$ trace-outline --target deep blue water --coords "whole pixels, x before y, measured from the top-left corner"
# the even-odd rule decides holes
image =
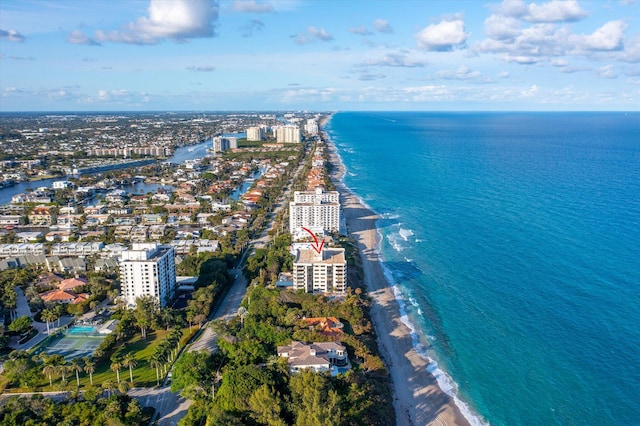
[[[430,365],[443,387],[456,394],[482,421],[497,425],[640,425],[640,113],[337,113],[326,127],[347,168],[345,183],[384,218],[377,223],[383,237],[380,249],[389,276],[401,295],[408,320],[416,327],[416,346],[434,361]]]

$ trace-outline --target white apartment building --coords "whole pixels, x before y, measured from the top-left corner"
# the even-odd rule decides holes
[[[319,253],[313,249],[303,249],[299,250],[293,264],[293,286],[294,290],[303,290],[308,293],[345,293],[347,281],[347,264],[345,256],[345,249],[341,248],[325,248]]]
[[[122,252],[120,263],[121,296],[129,307],[135,307],[137,297],[149,295],[157,299],[161,308],[167,306],[174,296],[176,289],[176,271],[173,247],[159,245],[155,243],[134,243],[131,249]]]
[[[213,138],[213,153],[216,154],[223,152],[229,149],[237,149],[237,138],[231,136],[230,138],[218,136]]]
[[[265,132],[263,127],[250,127],[246,129],[247,139],[247,141],[260,141],[264,140],[265,136]]]
[[[294,192],[294,200],[290,202],[289,223],[290,231],[294,238],[304,236],[304,231],[300,228],[304,227],[310,229],[321,229],[331,232],[339,232],[340,222],[340,214],[339,193],[336,191],[329,191],[325,192],[323,188],[319,187],[312,191],[298,191]]]
[[[318,125],[316,120],[314,119],[308,119],[306,124],[305,125],[305,131],[309,134],[313,135],[317,135],[318,133]]]
[[[301,143],[301,132],[299,127],[294,125],[286,125],[284,126],[277,126],[273,127],[273,131],[276,137],[276,141],[279,143]]]

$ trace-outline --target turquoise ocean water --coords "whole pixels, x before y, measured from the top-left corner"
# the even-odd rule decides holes
[[[415,329],[414,342],[423,355],[432,359],[430,367],[444,389],[457,397],[474,423],[504,425],[640,425],[640,113],[349,113],[335,114],[326,128],[348,170],[343,182],[383,218],[377,224],[383,240],[380,249],[388,276],[401,300],[406,319]]]

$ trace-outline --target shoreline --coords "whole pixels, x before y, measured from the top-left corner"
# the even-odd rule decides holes
[[[364,204],[342,181],[346,169],[337,153],[337,149],[323,129],[332,116],[321,121],[321,134],[329,155],[329,161],[333,166],[330,177],[340,195],[342,209],[347,229],[347,234],[356,241],[363,266],[365,281],[371,301],[370,315],[376,332],[378,348],[392,379],[392,392],[397,425],[470,425],[452,398],[440,388],[435,377],[427,370],[428,362],[416,350],[413,346],[411,330],[402,320],[401,309],[393,288],[385,276],[378,250],[380,241],[377,226],[378,215]]]

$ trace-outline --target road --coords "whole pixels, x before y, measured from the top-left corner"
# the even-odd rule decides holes
[[[49,335],[47,332],[47,327],[45,323],[33,321],[32,325],[38,332],[38,334],[28,341],[22,344],[18,343],[19,338],[16,336],[12,337],[9,344],[10,347],[17,350],[27,350],[44,340]],[[14,317],[27,316],[33,318],[33,316],[23,291],[20,287],[17,286],[13,288],[17,294],[16,307]],[[49,328],[52,335],[57,329],[56,325],[63,327],[69,324],[73,319],[73,317],[67,316],[62,316],[59,321],[57,320],[50,324]]]
[[[180,420],[187,414],[188,408],[191,404],[191,401],[185,399],[178,394],[171,392],[169,385],[157,388],[135,388],[128,391],[128,395],[139,400],[142,406],[150,406],[156,408],[156,418],[158,418],[157,426],[176,426]]]
[[[287,189],[282,195],[273,212],[269,214],[269,222],[261,236],[257,239],[253,240],[243,255],[236,268],[230,271],[236,278],[232,285],[210,319],[203,327],[202,334],[185,350],[190,351],[206,350],[210,352],[217,349],[216,342],[217,337],[210,324],[212,320],[219,320],[223,319],[227,321],[235,315],[246,293],[248,282],[241,272],[247,257],[251,255],[254,249],[266,247],[271,239],[267,232],[272,228],[274,219],[287,202],[291,190]],[[191,402],[177,394],[171,392],[166,379],[162,387],[150,388],[135,388],[128,391],[128,395],[139,400],[142,406],[148,406],[156,408],[157,426],[176,426],[179,420],[186,415]],[[18,314],[26,314],[25,307],[29,310],[21,290],[18,299]],[[302,170],[302,163],[296,171],[292,183]],[[58,393],[58,397],[62,397],[62,393]],[[24,301],[23,305],[20,299]]]
[[[247,257],[251,255],[254,249],[266,247],[271,239],[268,232],[272,227],[275,217],[285,206],[291,191],[287,189],[282,195],[273,212],[269,214],[269,221],[260,237],[252,241],[240,260],[237,267],[229,272],[236,277],[234,282],[227,292],[224,298],[209,319],[203,326],[201,334],[184,350],[189,351],[196,351],[205,350],[211,352],[217,350],[217,336],[210,324],[216,320],[228,320],[237,314],[238,309],[245,295],[248,283],[242,272]],[[167,385],[169,381],[165,380],[165,386],[158,388],[144,389],[128,391],[128,394],[141,400],[142,405],[153,406],[158,412],[158,426],[175,426],[179,420],[186,415],[191,402],[170,392]],[[296,169],[292,183],[302,170],[303,163]]]

